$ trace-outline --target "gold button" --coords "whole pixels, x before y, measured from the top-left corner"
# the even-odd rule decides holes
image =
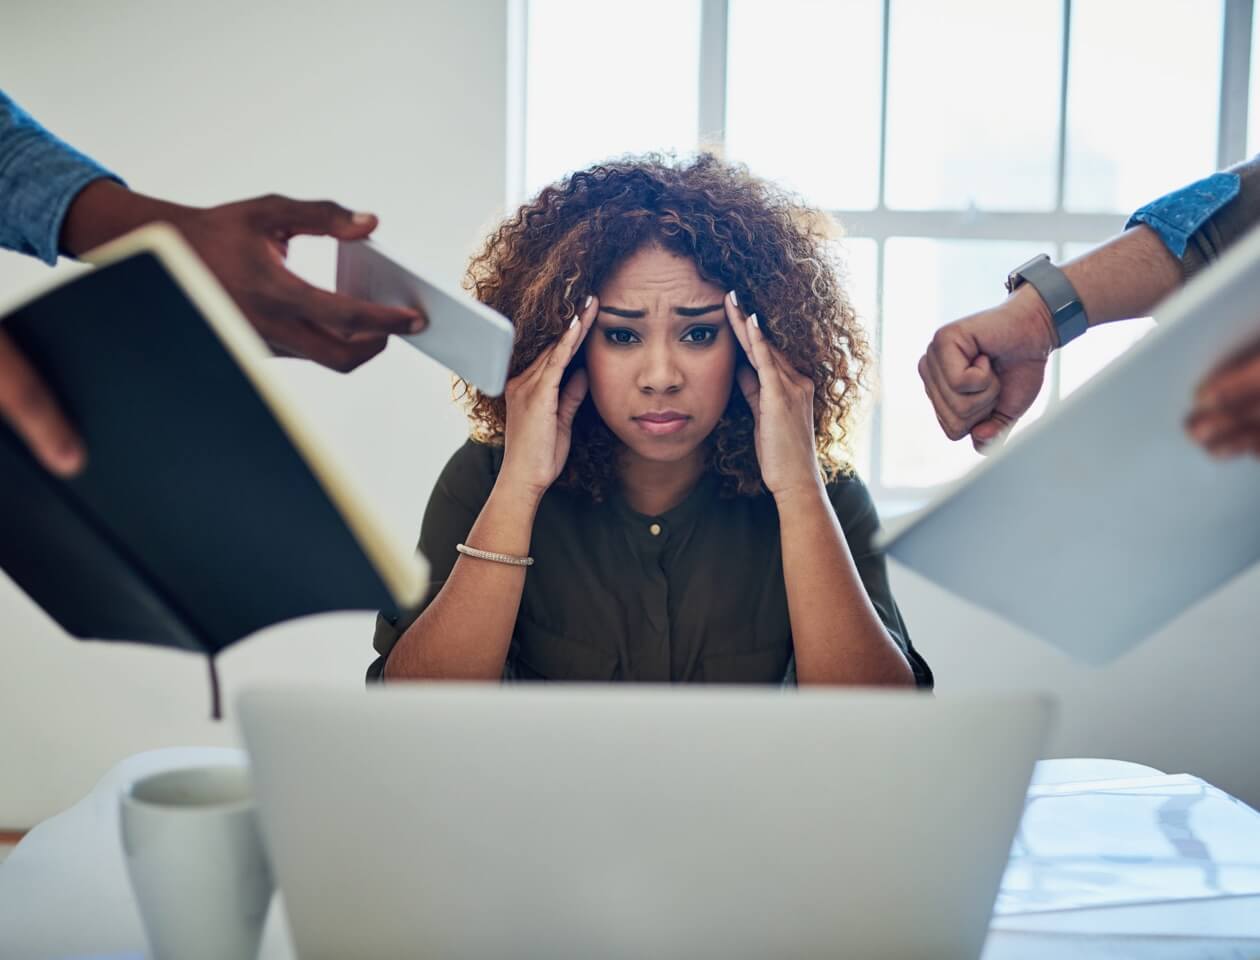
[[[659,536],[662,531],[662,526],[658,523],[652,523],[649,527],[650,533],[654,536]]]

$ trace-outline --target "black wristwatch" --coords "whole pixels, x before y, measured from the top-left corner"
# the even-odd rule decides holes
[[[1088,321],[1084,308],[1074,287],[1061,270],[1050,262],[1050,258],[1044,254],[1040,254],[1010,272],[1006,281],[1006,290],[1011,294],[1026,281],[1036,290],[1049,309],[1058,338],[1058,346],[1062,347],[1088,330]]]

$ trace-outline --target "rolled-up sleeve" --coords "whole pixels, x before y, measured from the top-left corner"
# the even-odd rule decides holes
[[[912,669],[918,688],[931,689],[934,684],[933,674],[926,661],[913,646],[905,622],[892,594],[884,551],[875,546],[874,537],[880,526],[877,510],[866,486],[855,476],[839,479],[828,485],[829,498],[843,531],[860,578],[874,609],[891,637],[901,650]]]
[[[104,178],[122,182],[116,175],[51,134],[4,93],[0,90],[0,247],[37,257],[49,264],[55,264],[60,253],[59,239],[63,222],[71,203],[83,188],[93,181]]]
[[[1125,227],[1145,224],[1155,231],[1169,251],[1181,261],[1183,279],[1188,280],[1223,254],[1225,250],[1260,222],[1260,155],[1155,200],[1136,211]]]

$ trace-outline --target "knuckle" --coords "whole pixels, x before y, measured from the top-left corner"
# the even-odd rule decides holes
[[[346,212],[342,206],[333,201],[325,199],[311,202],[311,206],[312,210],[321,216],[330,219],[334,219],[342,215]]]
[[[944,351],[949,345],[953,343],[957,335],[958,327],[957,321],[945,325],[937,329],[933,335],[929,347],[929,352],[940,353]]]
[[[340,346],[334,351],[333,368],[342,373],[349,373],[376,355],[380,349],[376,344],[370,344],[365,346],[360,344],[347,343]]]
[[[1219,404],[1229,407],[1236,406],[1246,397],[1247,392],[1244,385],[1235,380],[1226,380],[1219,386],[1217,394]]]

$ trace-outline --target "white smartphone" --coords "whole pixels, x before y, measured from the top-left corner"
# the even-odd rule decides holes
[[[498,396],[504,391],[512,352],[514,331],[507,318],[460,290],[452,289],[422,277],[385,253],[371,241],[338,242],[336,292],[387,306],[423,307],[429,321],[428,328],[417,334],[403,335],[402,339],[447,367],[487,395]]]

